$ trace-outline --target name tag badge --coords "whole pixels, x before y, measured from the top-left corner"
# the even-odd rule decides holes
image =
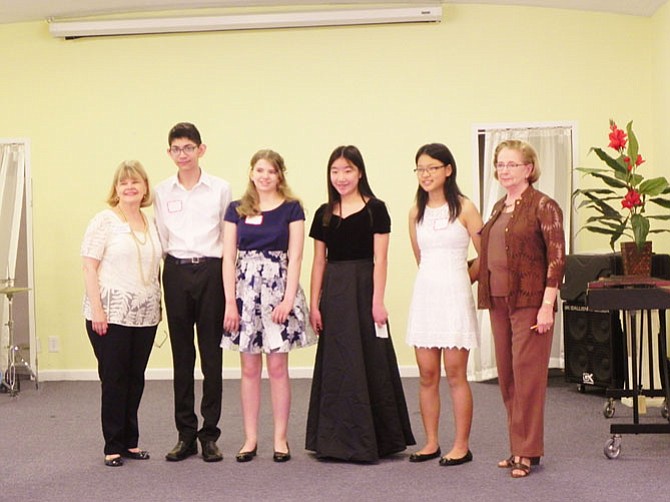
[[[447,228],[450,221],[446,218],[440,218],[434,221],[434,230],[443,230]]]
[[[386,323],[381,326],[382,327],[378,326],[375,322],[376,337],[379,338],[388,338],[389,336],[388,330],[388,326]]]
[[[182,210],[182,201],[180,200],[172,200],[167,202],[167,208],[169,213],[181,212]]]
[[[245,219],[245,223],[249,225],[261,225],[263,221],[263,215],[261,214],[262,215],[248,216]]]
[[[129,234],[131,232],[130,227],[128,223],[117,223],[112,226],[112,232],[117,235],[125,234]]]

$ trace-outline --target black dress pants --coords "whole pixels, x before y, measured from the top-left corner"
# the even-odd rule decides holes
[[[222,387],[222,350],[220,346],[223,328],[224,300],[221,259],[209,259],[203,262],[191,264],[181,264],[168,255],[165,260],[163,275],[164,295],[173,357],[175,421],[180,440],[190,442],[198,438],[202,441],[216,441],[220,435],[218,424],[221,413]],[[194,325],[197,331],[197,343],[204,380],[200,410],[203,421],[202,428],[198,431],[198,418],[195,413],[194,378],[194,368],[196,358]]]
[[[145,384],[144,375],[154,340],[157,326],[141,327],[129,327],[109,323],[107,332],[103,337],[93,331],[91,321],[86,320],[86,327],[88,335],[98,362],[98,372],[101,383],[102,394],[101,399],[101,416],[103,435],[105,442],[104,453],[107,455],[120,454],[126,450],[137,447],[139,434],[138,421],[138,411]]]

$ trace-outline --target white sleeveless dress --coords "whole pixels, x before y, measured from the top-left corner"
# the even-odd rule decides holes
[[[423,221],[417,225],[417,239],[420,250],[420,262],[413,293],[409,314],[406,342],[411,346],[425,348],[444,348],[473,349],[479,345],[479,332],[472,289],[467,269],[467,260],[470,237],[467,230],[458,219],[449,222],[449,208],[446,204],[439,208],[426,207]]]

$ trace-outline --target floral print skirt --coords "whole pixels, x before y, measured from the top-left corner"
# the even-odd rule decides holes
[[[316,343],[316,338],[309,325],[309,317],[304,291],[299,286],[293,307],[284,323],[279,324],[272,321],[272,311],[283,299],[287,281],[287,253],[283,251],[239,251],[236,268],[236,300],[240,318],[239,332],[223,332],[221,348],[249,353],[264,353],[287,352],[293,349],[308,346]]]

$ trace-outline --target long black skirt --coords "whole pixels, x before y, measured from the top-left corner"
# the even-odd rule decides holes
[[[372,315],[373,275],[373,262],[368,260],[329,262],[325,270],[320,307],[324,329],[319,337],[310,400],[306,436],[306,449],[315,452],[318,458],[330,458],[360,462],[376,462],[379,458],[405,450],[407,446],[415,444],[395,354],[391,338],[377,338]]]

